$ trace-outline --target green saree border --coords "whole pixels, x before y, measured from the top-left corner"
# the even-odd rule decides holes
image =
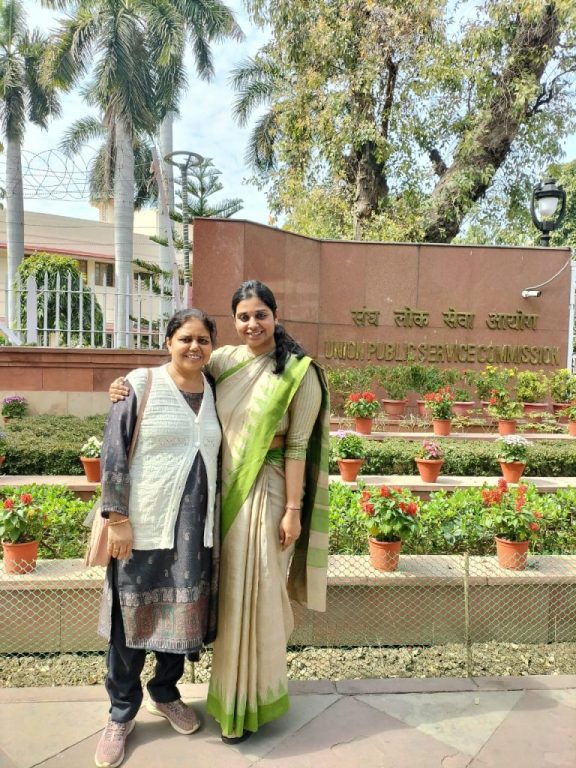
[[[258,430],[259,439],[257,444],[252,440],[246,440],[244,447],[234,456],[234,466],[229,476],[222,500],[221,535],[223,539],[232,525],[239,511],[246,500],[263,465],[278,423],[284,415],[308,368],[313,360],[306,356],[300,359],[290,358],[284,371],[270,387],[262,392],[258,400],[259,412],[251,415],[259,422],[250,425],[252,437]],[[253,361],[249,360],[229,370],[218,379],[219,382]]]

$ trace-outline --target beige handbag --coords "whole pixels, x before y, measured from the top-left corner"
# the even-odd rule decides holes
[[[108,519],[103,517],[101,513],[101,499],[97,500],[85,521],[86,526],[91,524],[91,531],[89,544],[85,557],[85,564],[90,567],[101,566],[107,566],[111,559],[108,549]],[[144,392],[139,407],[137,417],[132,436],[128,456],[128,464],[130,466],[145,407],[150,390],[152,377],[149,369]]]

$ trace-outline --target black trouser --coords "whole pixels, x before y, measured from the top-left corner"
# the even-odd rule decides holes
[[[108,671],[105,684],[111,703],[110,712],[111,719],[116,722],[128,722],[135,717],[142,703],[143,695],[140,677],[145,661],[147,650],[127,648],[122,616],[119,603],[116,579],[116,563],[112,564],[112,591],[113,595],[111,640],[108,648],[107,661]],[[147,689],[153,702],[166,703],[179,699],[180,695],[176,684],[183,674],[185,658],[184,654],[155,651],[156,663],[154,676],[147,684]]]

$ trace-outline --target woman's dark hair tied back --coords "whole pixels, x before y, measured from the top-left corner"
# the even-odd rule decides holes
[[[217,331],[215,321],[202,310],[197,308],[188,308],[177,311],[170,319],[167,324],[165,337],[167,342],[185,323],[192,319],[199,320],[204,326],[210,337],[213,346],[216,341],[216,335]]]
[[[256,297],[270,309],[276,318],[277,312],[277,303],[273,293],[268,286],[256,280],[249,280],[241,284],[232,296],[232,312],[235,317],[238,305],[241,301]],[[285,330],[283,326],[277,323],[274,334],[275,344],[275,364],[274,373],[279,374],[283,372],[290,354],[294,354],[299,359],[307,354],[298,342],[291,337]]]

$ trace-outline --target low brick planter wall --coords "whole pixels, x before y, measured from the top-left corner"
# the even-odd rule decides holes
[[[330,556],[327,610],[323,615],[294,605],[296,626],[290,641],[292,645],[332,646],[378,645],[430,645],[448,643],[509,642],[532,643],[576,642],[576,556],[530,556],[526,571],[508,571],[500,568],[493,557],[470,557],[467,577],[464,556],[434,555],[401,555],[399,569],[393,573],[382,573],[372,569],[367,556]],[[19,576],[6,575],[0,570],[0,653],[59,653],[103,650],[106,644],[95,632],[100,602],[103,569],[87,569],[81,560],[40,561],[35,573]]]

